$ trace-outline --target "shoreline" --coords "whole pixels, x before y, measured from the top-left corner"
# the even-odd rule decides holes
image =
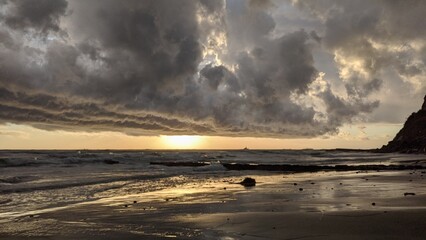
[[[203,178],[168,186],[164,189],[99,199],[52,210],[35,212],[11,219],[5,223],[1,223],[0,238],[15,239],[36,238],[87,239],[139,239],[143,237],[154,239],[162,239],[172,237],[179,239],[293,239],[297,238],[318,239],[362,239],[373,236],[378,239],[422,239],[426,234],[426,229],[423,224],[426,220],[426,181],[421,171],[406,171],[324,172],[284,174],[249,171],[243,173],[239,172],[207,175]],[[248,188],[233,183],[240,181],[245,177],[254,177],[257,182],[257,186]],[[407,192],[414,192],[415,196],[403,196]]]

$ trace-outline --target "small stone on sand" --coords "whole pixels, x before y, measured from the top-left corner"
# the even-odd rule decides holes
[[[242,181],[241,180],[240,184],[246,187],[252,187],[256,185],[256,180],[252,178],[248,177],[246,178]]]
[[[408,192],[404,193],[404,196],[415,196],[416,194],[411,192]]]

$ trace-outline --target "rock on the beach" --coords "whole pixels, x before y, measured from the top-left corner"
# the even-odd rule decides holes
[[[246,178],[242,181],[241,180],[240,184],[246,187],[251,187],[256,185],[256,180],[253,178],[248,177]]]
[[[115,164],[119,164],[119,161],[108,159],[104,160],[104,163],[107,164],[112,164],[110,165]]]
[[[416,194],[411,192],[408,192],[404,193],[404,196],[415,196]]]

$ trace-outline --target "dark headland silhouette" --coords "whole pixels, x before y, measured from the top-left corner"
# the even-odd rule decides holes
[[[392,141],[382,147],[379,151],[382,152],[389,152],[412,153],[426,153],[426,95],[421,109],[417,112],[412,113],[408,118],[405,123],[402,129],[398,133]]]

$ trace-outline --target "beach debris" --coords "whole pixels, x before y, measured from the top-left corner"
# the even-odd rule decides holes
[[[303,191],[303,188],[299,188],[299,191]]]
[[[134,204],[138,203],[136,202],[138,201],[133,201]]]
[[[129,206],[126,204],[123,206],[126,208]]]
[[[416,194],[412,192],[406,192],[405,191],[404,196],[415,196]]]
[[[293,183],[294,186],[298,185],[296,184],[298,183]]]
[[[375,206],[377,204],[374,202],[370,204],[373,206]]]
[[[103,161],[105,164],[111,164],[109,165],[115,164],[119,164],[119,161],[108,159],[107,159]]]
[[[241,180],[240,184],[246,187],[252,187],[256,185],[256,180],[253,178],[247,177],[242,181]]]

